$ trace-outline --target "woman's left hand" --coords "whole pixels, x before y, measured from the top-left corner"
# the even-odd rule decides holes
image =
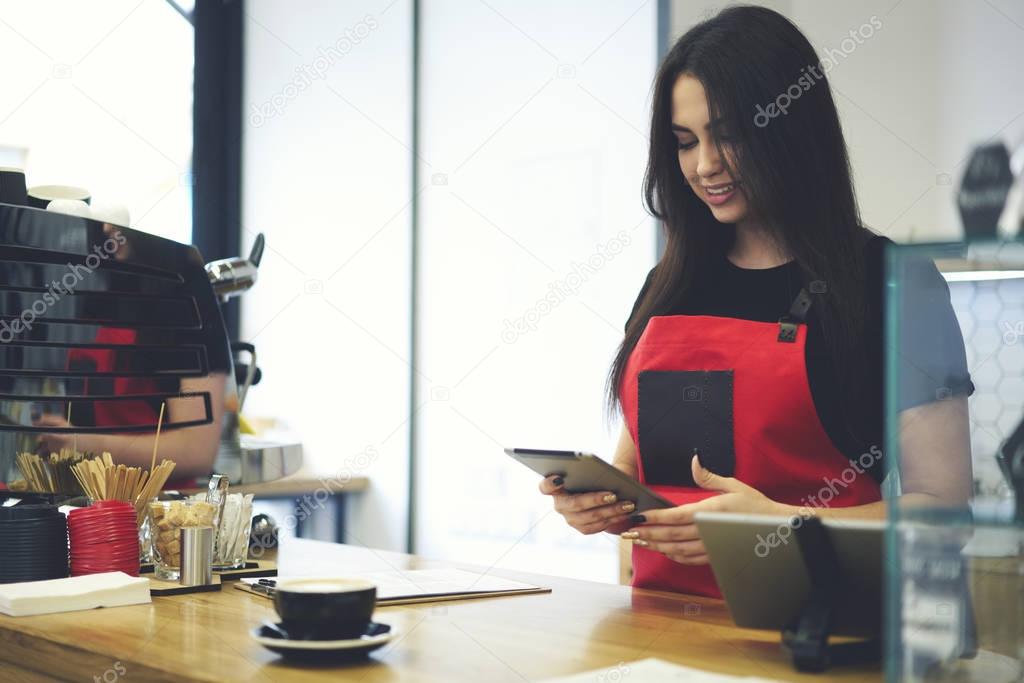
[[[642,516],[646,519],[643,524],[621,534],[622,538],[633,539],[634,544],[665,554],[669,559],[687,565],[708,564],[708,557],[694,521],[695,513],[703,511],[730,512],[760,514],[788,514],[787,506],[773,501],[754,488],[734,478],[719,476],[702,467],[695,455],[691,463],[694,482],[703,489],[717,491],[721,494],[698,502],[671,508],[645,511]]]

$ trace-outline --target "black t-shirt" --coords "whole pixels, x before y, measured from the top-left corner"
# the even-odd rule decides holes
[[[846,406],[840,396],[838,374],[813,305],[807,315],[806,365],[811,395],[822,426],[837,449],[853,461],[873,447],[884,450],[884,253],[888,238],[873,235],[864,245],[865,299],[865,353],[867,360],[866,395],[876,399]],[[966,365],[966,358],[961,333],[949,300],[948,287],[932,262],[922,262],[913,275],[916,281],[908,290],[933,292],[925,306],[915,305],[912,324],[903,325],[903,347],[915,349],[912,359],[901,353],[901,409],[905,409],[956,395],[968,395],[973,391]],[[799,266],[794,262],[767,269],[742,269],[731,262],[723,251],[695,280],[684,298],[676,297],[670,308],[658,315],[705,315],[774,323],[787,313],[803,285]],[[653,268],[632,308],[631,319],[652,280]],[[871,473],[877,479],[884,478],[883,464]],[[844,419],[846,410],[857,410],[851,421]],[[851,422],[863,428],[852,430],[847,427]]]

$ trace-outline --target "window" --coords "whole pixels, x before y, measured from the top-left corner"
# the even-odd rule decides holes
[[[190,23],[167,2],[120,2],[86,3],[69,0],[11,3],[0,21],[0,60],[4,65],[5,86],[0,97],[0,165],[24,167],[29,186],[51,184],[74,185],[89,189],[95,203],[125,204],[130,213],[133,227],[185,243],[191,242],[191,189],[193,32]]]
[[[503,455],[502,446],[590,450],[610,460],[620,426],[602,423],[605,378],[627,316],[655,254],[653,222],[641,206],[640,187],[647,150],[646,130],[656,53],[654,4],[483,3],[427,0],[422,3],[421,195],[419,313],[417,484],[416,551],[434,557],[615,582],[618,538],[606,534],[584,537],[568,527],[537,489],[537,476]]]

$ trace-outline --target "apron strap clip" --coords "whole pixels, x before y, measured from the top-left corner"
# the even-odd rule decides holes
[[[788,312],[779,321],[779,330],[777,341],[785,343],[794,343],[797,338],[797,334],[799,325],[805,322],[807,312],[811,306],[812,300],[806,289],[801,288],[793,302]]]

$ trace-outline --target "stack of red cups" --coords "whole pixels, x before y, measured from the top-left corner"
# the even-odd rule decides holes
[[[135,508],[128,503],[111,500],[96,501],[91,507],[72,510],[68,515],[68,522],[70,549],[70,572],[72,576],[115,571],[120,571],[133,576],[139,576],[139,543]]]

